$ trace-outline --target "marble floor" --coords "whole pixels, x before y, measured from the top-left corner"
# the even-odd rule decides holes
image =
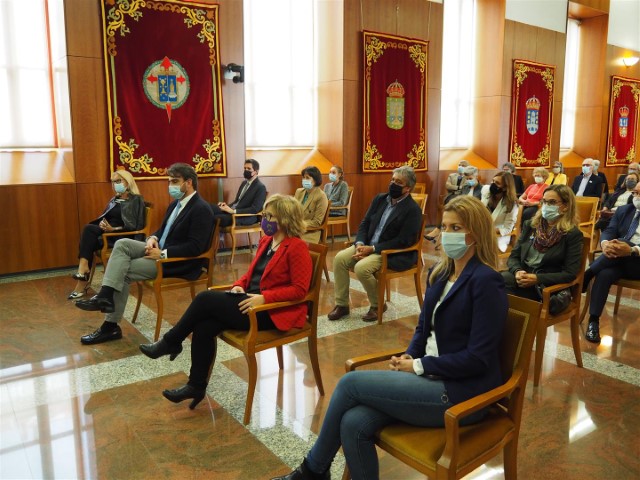
[[[326,395],[322,398],[316,389],[305,341],[284,348],[285,369],[279,372],[274,350],[259,354],[259,376],[251,423],[245,427],[242,423],[246,392],[247,367],[241,354],[219,342],[218,358],[205,399],[193,412],[185,403],[175,405],[162,398],[161,390],[185,384],[189,367],[189,347],[172,363],[166,357],[152,362],[140,353],[137,345],[150,341],[155,323],[155,300],[146,291],[139,320],[135,325],[130,322],[136,300],[130,299],[123,324],[123,340],[92,346],[81,346],[78,337],[95,329],[102,321],[100,314],[81,311],[65,299],[74,283],[65,270],[0,278],[0,479],[268,479],[297,465],[315,439],[336,382],[344,372],[344,360],[355,355],[408,344],[419,310],[411,280],[394,281],[392,299],[381,326],[360,321],[368,306],[362,287],[353,280],[351,292],[352,314],[343,321],[329,322],[326,316],[333,306],[333,287],[323,279],[319,325],[319,354]],[[612,296],[600,323],[604,339],[600,347],[581,341],[585,369],[575,367],[568,326],[563,323],[549,329],[545,351],[541,384],[537,389],[528,381],[519,446],[519,474],[521,479],[640,479],[640,296],[638,291],[624,290],[619,313],[614,316]],[[220,256],[215,274],[216,283],[227,283],[245,271],[251,257],[247,250],[230,266],[228,256]],[[163,330],[176,322],[190,301],[188,292],[174,291],[166,294]],[[381,452],[381,479],[411,480],[425,478]],[[500,456],[468,476],[474,479],[503,478]],[[338,457],[332,470],[332,478],[340,478],[345,459]],[[437,253],[427,244],[423,253],[427,264],[434,263]],[[329,254],[330,260],[337,250],[338,241]]]

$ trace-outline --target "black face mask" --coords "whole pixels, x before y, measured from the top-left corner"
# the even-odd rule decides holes
[[[494,183],[491,183],[489,188],[491,195],[495,195],[501,192],[503,190]]]
[[[246,180],[250,180],[252,178],[253,172],[246,170],[244,170],[243,175]]]
[[[403,187],[394,183],[390,183],[388,190],[391,198],[394,199],[400,198],[403,194]]]

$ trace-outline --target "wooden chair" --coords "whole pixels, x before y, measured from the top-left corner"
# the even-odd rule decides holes
[[[234,260],[237,241],[236,239],[237,235],[242,235],[246,234],[250,252],[253,253],[253,244],[251,238],[251,233],[257,233],[261,238],[262,234],[261,224],[262,212],[258,212],[257,214],[232,214],[232,225],[220,228],[220,233],[226,234],[230,235],[232,243],[232,252],[230,262],[232,264]],[[257,217],[257,222],[249,225],[237,225],[237,219],[244,217]]]
[[[426,428],[397,423],[385,427],[377,434],[376,445],[406,464],[432,479],[457,479],[466,475],[504,450],[504,476],[508,479],[517,477],[517,449],[524,397],[531,353],[540,311],[540,303],[509,295],[509,310],[502,341],[499,350],[504,383],[490,391],[453,406],[445,412],[445,428]],[[352,371],[361,366],[388,360],[393,355],[401,355],[405,350],[397,350],[354,358],[346,361],[346,371]],[[458,424],[463,418],[485,407],[490,407],[487,417],[477,424],[466,426]],[[346,467],[343,479],[349,478],[349,472]]]
[[[582,266],[575,280],[569,283],[557,284],[543,289],[542,310],[536,338],[536,348],[534,364],[534,386],[538,386],[540,378],[542,362],[547,332],[548,327],[569,319],[570,324],[572,343],[577,365],[580,369],[583,366],[580,345],[579,319],[581,298],[581,292],[585,268],[591,241],[585,236],[583,240],[583,247],[581,264]],[[550,296],[554,293],[568,288],[571,290],[571,301],[568,308],[564,311],[557,315],[550,315],[549,310]]]
[[[412,192],[411,195],[414,200],[420,206],[422,214],[424,215],[428,198],[428,194],[424,194],[416,193]]]
[[[319,231],[321,235],[318,243],[323,245],[327,245],[328,227],[329,214],[331,209],[331,201],[328,201],[327,209],[326,209],[322,224],[317,227],[308,227],[305,233],[315,232]],[[327,266],[325,261],[323,268],[325,276],[327,283],[330,280]]]
[[[424,292],[421,286],[421,275],[424,264],[422,256],[422,246],[424,238],[424,230],[426,226],[427,219],[427,215],[422,215],[421,227],[418,233],[417,241],[410,247],[402,249],[396,249],[382,250],[380,253],[382,260],[382,265],[380,269],[376,274],[378,285],[378,298],[381,303],[385,297],[385,289],[386,291],[386,299],[390,302],[390,280],[405,276],[413,275],[418,301],[421,309],[423,304],[423,296]],[[417,251],[417,264],[406,270],[401,271],[391,270],[388,266],[388,256],[399,253],[407,253],[413,251]],[[378,305],[378,324],[381,324],[384,311],[383,305]]]
[[[336,206],[330,207],[330,210],[339,211],[346,210],[345,215],[329,217],[328,224],[331,230],[332,245],[334,242],[334,233],[333,226],[336,225],[345,224],[347,232],[348,240],[350,243],[350,220],[351,204],[353,196],[353,186],[349,186],[348,189],[349,193],[348,198],[348,203],[344,206]]]
[[[156,260],[157,270],[157,274],[155,279],[135,282],[137,283],[137,303],[131,323],[135,323],[138,315],[144,291],[143,287],[147,287],[154,292],[157,304],[157,313],[156,326],[154,336],[154,341],[158,341],[163,317],[163,300],[162,291],[172,290],[189,287],[191,292],[191,298],[195,298],[195,286],[200,285],[205,285],[209,288],[213,283],[213,277],[215,258],[218,249],[219,241],[219,221],[216,220],[210,243],[209,249],[200,255],[193,257],[180,257],[161,259]],[[195,260],[198,259],[207,259],[207,269],[203,268],[201,275],[196,280],[188,280],[176,277],[165,277],[163,271],[163,265],[187,260]]]
[[[521,231],[522,215],[524,209],[524,205],[518,205],[518,213],[515,225],[510,235],[511,238],[508,246],[506,252],[499,252],[498,257],[503,260],[508,259],[510,255],[512,250],[516,244],[520,236]],[[501,235],[497,234],[498,238]]]
[[[109,239],[116,239],[128,237],[134,235],[140,234],[147,238],[151,234],[150,216],[153,205],[151,202],[145,202],[145,223],[143,228],[139,230],[123,232],[123,231],[102,234],[102,248],[94,252],[94,260],[91,267],[88,285],[91,285],[95,271],[97,262],[101,262],[105,271],[109,259],[113,249],[109,244]]]
[[[247,397],[243,422],[246,426],[250,419],[253,400],[257,381],[257,368],[256,353],[275,347],[280,370],[283,370],[283,353],[282,346],[307,338],[310,359],[316,383],[320,394],[324,396],[324,391],[318,359],[317,350],[317,323],[322,270],[326,258],[327,246],[318,244],[308,243],[309,250],[313,263],[313,271],[310,289],[305,297],[298,301],[279,302],[252,307],[249,311],[250,331],[226,330],[221,333],[219,338],[231,346],[243,352],[248,364],[249,375]],[[259,331],[256,313],[308,302],[308,310],[307,321],[302,328],[293,328],[288,331],[270,330]],[[210,287],[210,290],[225,290],[230,289],[231,285]]]
[[[576,208],[579,220],[579,224],[578,225],[581,231],[593,242],[596,219],[596,214],[597,216],[599,198],[593,197],[576,197]]]
[[[425,194],[426,192],[426,183],[421,183],[419,182],[414,185],[414,190],[413,188],[412,195],[413,193],[420,194]]]
[[[616,298],[613,312],[615,316],[618,313],[622,290],[624,288],[628,288],[634,290],[640,290],[640,280],[636,280],[621,278],[612,285],[617,287],[616,292]],[[585,301],[582,311],[580,314],[580,319],[579,323],[583,322],[589,308],[591,293],[591,289],[593,285],[593,280],[587,290]],[[603,250],[598,250],[589,251],[589,264],[591,265],[595,260],[596,254],[601,254]]]

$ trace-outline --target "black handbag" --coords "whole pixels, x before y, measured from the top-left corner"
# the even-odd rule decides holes
[[[551,294],[549,304],[549,313],[552,315],[557,315],[561,313],[567,309],[572,299],[570,287]],[[542,290],[546,287],[543,285],[536,285],[536,289],[541,300],[543,299]]]

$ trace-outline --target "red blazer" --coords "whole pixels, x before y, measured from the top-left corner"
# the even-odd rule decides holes
[[[284,239],[272,258],[268,263],[260,281],[260,289],[266,303],[300,300],[309,292],[312,274],[312,262],[306,243],[297,237],[292,237]],[[269,312],[271,319],[279,330],[286,331],[292,328],[300,328],[304,326],[307,314],[307,303],[278,309]],[[233,286],[241,286],[246,292],[257,260],[266,251],[273,237],[264,236],[259,243],[256,255],[247,272],[235,282]]]

